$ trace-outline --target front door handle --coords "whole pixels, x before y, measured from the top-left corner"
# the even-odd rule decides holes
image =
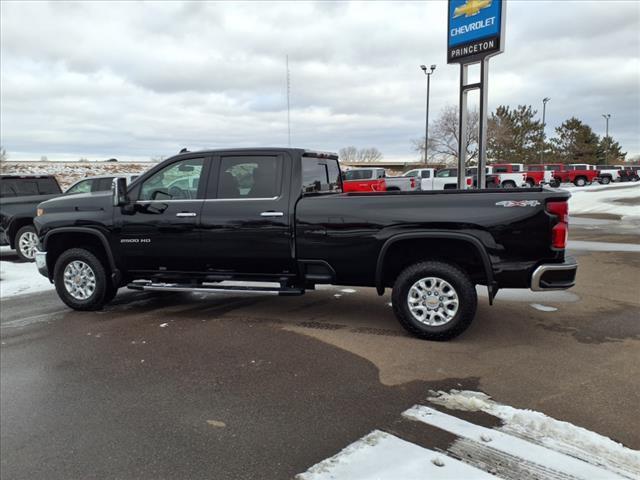
[[[267,212],[262,212],[260,215],[263,217],[283,217],[284,215],[284,213],[283,212],[271,211],[265,211]]]
[[[195,217],[198,215],[194,212],[178,212],[180,213],[176,213],[176,217]]]

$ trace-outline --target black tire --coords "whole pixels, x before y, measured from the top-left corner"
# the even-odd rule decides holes
[[[607,176],[601,178],[600,181],[601,184],[606,185],[610,183],[611,182],[611,178]]]
[[[586,186],[587,182],[585,178],[583,177],[577,177],[574,181],[575,186],[582,187]]]
[[[112,290],[113,288],[110,283],[105,267],[96,255],[90,251],[82,248],[73,248],[62,253],[58,258],[55,264],[54,271],[54,282],[56,290],[60,298],[66,305],[75,310],[84,311],[93,311],[102,309],[110,294],[110,286]],[[95,287],[91,294],[84,299],[80,299],[73,296],[65,286],[64,277],[65,268],[74,261],[82,262],[87,265],[93,274],[95,279]]]
[[[111,302],[116,296],[118,292],[118,288],[114,287],[111,281],[108,281],[107,290],[104,301],[104,304],[107,304]]]
[[[35,262],[35,252],[33,242],[38,240],[35,229],[33,225],[28,225],[19,229],[15,238],[15,246],[17,255],[19,259],[25,262]]]
[[[515,182],[511,181],[506,181],[502,183],[502,188],[503,188],[507,189],[516,188],[516,186]]]
[[[445,341],[453,338],[461,334],[468,328],[475,316],[477,305],[477,295],[474,285],[466,273],[458,267],[448,263],[437,261],[425,261],[410,266],[403,270],[397,278],[394,285],[392,295],[392,303],[394,312],[401,325],[411,334],[421,339],[437,341]],[[408,300],[412,286],[422,278],[436,277],[450,284],[458,297],[458,310],[452,318],[442,325],[428,325],[415,318],[409,309]]]
[[[529,179],[527,179],[526,182],[528,188],[532,188],[535,187],[535,182],[533,180]]]
[[[550,186],[553,188],[557,188],[560,187],[561,183],[558,179],[554,179],[550,182]]]

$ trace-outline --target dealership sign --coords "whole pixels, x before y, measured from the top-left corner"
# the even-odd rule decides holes
[[[486,57],[498,54],[503,51],[504,14],[505,0],[449,0],[448,11],[448,63],[474,63]]]

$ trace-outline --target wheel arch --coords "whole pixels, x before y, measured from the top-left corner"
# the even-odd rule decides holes
[[[47,261],[50,279],[52,279],[55,263],[60,253],[70,248],[87,246],[99,249],[98,254],[102,256],[111,275],[111,279],[115,287],[119,284],[121,277],[120,271],[117,267],[111,246],[105,234],[98,230],[86,227],[61,227],[50,231],[45,235],[42,241],[42,249],[47,252]],[[59,243],[65,241],[65,248],[60,248]]]
[[[10,246],[13,249],[15,249],[15,245],[16,235],[19,230],[24,227],[29,225],[33,226],[33,218],[28,216],[23,217],[15,217],[11,219],[11,222],[6,230]]]
[[[493,268],[488,254],[484,246],[479,239],[471,235],[459,232],[439,231],[433,231],[429,232],[412,232],[396,234],[385,241],[378,255],[376,267],[375,280],[376,291],[381,296],[385,290],[385,262],[391,248],[399,242],[417,240],[453,240],[464,243],[471,246],[480,260],[489,295],[489,300],[491,304],[497,292],[497,285],[494,281]]]

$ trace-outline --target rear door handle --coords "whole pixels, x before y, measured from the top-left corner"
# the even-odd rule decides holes
[[[265,211],[267,212],[262,212],[260,215],[263,217],[283,217],[285,213],[281,212],[271,211]]]
[[[176,217],[195,217],[198,215],[194,212],[178,212],[180,213],[176,213]]]

